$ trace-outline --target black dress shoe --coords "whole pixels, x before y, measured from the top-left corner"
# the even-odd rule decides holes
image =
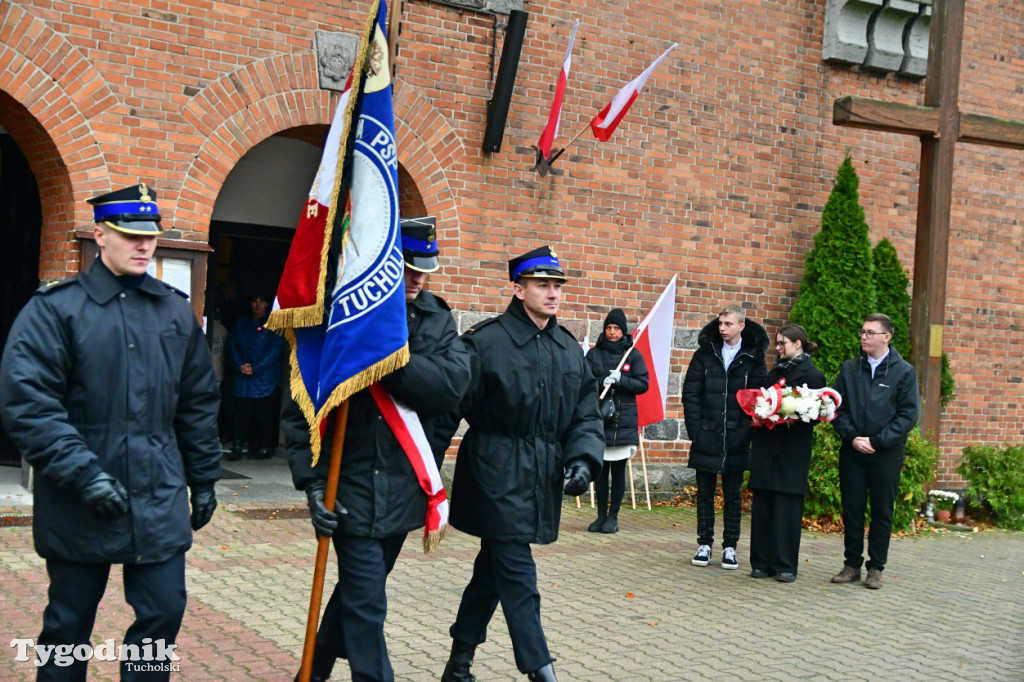
[[[762,579],[774,577],[775,575],[774,573],[755,568],[751,570],[750,576],[753,578]]]
[[[785,583],[793,583],[796,579],[796,574],[791,572],[782,572],[777,575],[776,578],[777,581]]]

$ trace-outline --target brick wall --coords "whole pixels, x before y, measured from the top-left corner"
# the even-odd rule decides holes
[[[678,312],[669,418],[679,420],[678,388],[698,330],[723,303],[739,303],[772,331],[786,321],[836,168],[849,149],[861,179],[861,198],[874,241],[888,236],[911,269],[919,154],[917,139],[831,126],[831,102],[840,95],[860,95],[920,104],[924,83],[824,64],[820,59],[825,3],[796,0],[612,3],[547,0],[531,4],[527,35],[502,150],[493,156],[481,153],[493,59],[501,55],[503,17],[418,0],[405,4],[396,98],[404,203],[437,216],[446,267],[431,283],[453,305],[462,326],[504,309],[510,290],[505,278],[507,257],[544,242],[554,243],[571,274],[562,317],[578,335],[595,332],[609,307],[623,307],[634,325],[673,274],[679,274]],[[183,239],[206,241],[210,213],[226,175],[249,149],[276,132],[329,122],[335,95],[319,89],[312,46],[315,30],[354,32],[369,3],[203,3],[54,2],[35,0],[0,6],[0,124],[20,142],[45,198],[41,278],[64,276],[77,267],[70,227],[89,227],[87,196],[141,179],[160,190],[161,210]],[[958,398],[943,417],[941,482],[956,482],[953,470],[961,447],[973,442],[1021,442],[1024,432],[1022,357],[1017,349],[1024,295],[1021,279],[1024,201],[1019,188],[1024,152],[963,146],[957,152],[945,342],[958,383]],[[1016,0],[996,0],[968,5],[960,106],[967,111],[1024,119],[1024,53],[1018,38],[1024,9]],[[673,42],[679,42],[609,143],[597,143],[588,133],[557,163],[564,175],[541,177],[529,171],[572,22],[581,17],[558,145],[576,133],[615,91]],[[654,428],[647,455],[656,462],[684,460],[687,444],[677,423]]]

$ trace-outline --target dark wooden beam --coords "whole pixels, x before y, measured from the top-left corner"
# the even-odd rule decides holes
[[[833,111],[833,123],[839,126],[884,131],[919,136],[938,133],[939,112],[936,108],[903,104],[858,97],[849,96],[835,100]]]
[[[961,113],[959,128],[959,141],[990,146],[1014,149],[1024,149],[1024,121],[1019,121],[973,114]]]

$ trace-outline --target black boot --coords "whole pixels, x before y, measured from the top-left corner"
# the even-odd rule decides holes
[[[225,459],[232,461],[238,461],[242,459],[243,453],[243,446],[241,442],[235,441],[233,445],[232,449],[226,454]]]
[[[532,682],[557,682],[552,662],[533,672],[528,674],[528,679]]]
[[[453,639],[450,657],[441,678],[441,682],[475,682],[475,678],[470,671],[475,651],[476,645],[467,644]]]
[[[600,532],[607,534],[616,533],[620,530],[617,521],[618,509],[613,509],[609,514],[606,521],[602,525],[600,528]]]
[[[588,532],[600,532],[602,526],[606,520],[606,515],[603,508],[599,512],[596,520],[588,526]]]

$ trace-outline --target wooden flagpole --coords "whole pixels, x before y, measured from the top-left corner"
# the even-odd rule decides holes
[[[628,475],[630,486],[632,509],[636,510],[635,490],[633,478],[632,465],[630,456],[627,460]]]
[[[650,498],[648,475],[646,465],[644,448],[643,444],[644,440],[642,433],[642,429],[638,428],[639,442],[639,447],[643,472],[647,505],[649,512],[652,508]]]
[[[318,541],[314,572],[301,665],[298,680],[302,682],[309,682],[311,675],[326,569],[328,554],[331,543],[331,538],[317,535]],[[328,477],[324,503],[328,510],[333,511],[335,506],[343,444],[346,430],[349,405],[349,400],[345,399],[337,409],[335,429],[333,435]]]

